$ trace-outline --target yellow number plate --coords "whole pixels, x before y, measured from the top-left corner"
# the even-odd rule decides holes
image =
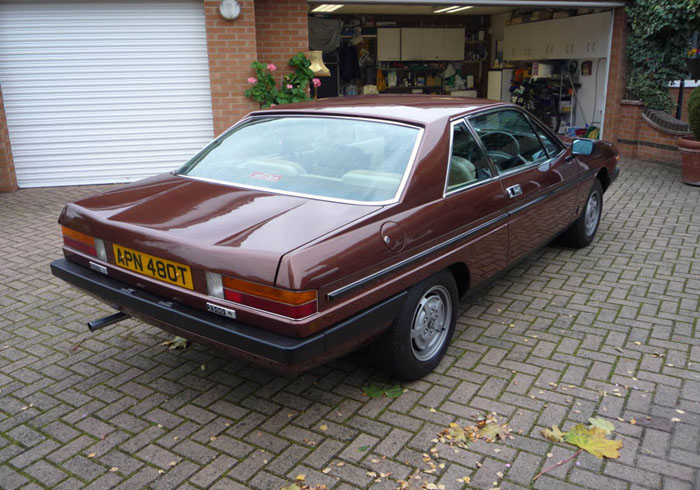
[[[179,263],[160,258],[124,247],[119,245],[113,244],[114,254],[116,265],[147,276],[166,282],[192,290],[193,286],[190,267]]]

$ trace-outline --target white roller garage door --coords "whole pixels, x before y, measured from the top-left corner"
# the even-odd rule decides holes
[[[18,183],[22,187],[121,182],[131,181],[178,167],[213,137],[213,129],[206,35],[202,1],[73,1],[0,3],[0,79]]]

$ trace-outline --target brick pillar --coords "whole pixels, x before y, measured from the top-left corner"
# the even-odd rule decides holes
[[[224,20],[219,13],[220,0],[204,0],[204,8],[207,38],[214,130],[215,136],[221,133],[250,111],[256,109],[257,105],[243,95],[248,86],[247,79],[251,74],[250,65],[257,57],[255,8],[253,0],[239,0],[241,11],[239,17],[232,21]]]
[[[307,12],[308,4],[306,0],[255,0],[256,34],[259,61],[265,63],[274,63],[278,68],[276,79],[279,85],[282,75],[290,71],[288,64],[289,59],[298,52],[308,52],[308,29]]]
[[[620,103],[624,98],[625,93],[626,71],[626,61],[625,56],[627,33],[627,17],[624,7],[614,9],[613,15],[613,27],[607,89],[604,125],[602,138],[614,142],[621,122],[620,115],[621,107]]]
[[[1,86],[0,88],[0,192],[10,192],[18,189],[10,141],[3,100]]]

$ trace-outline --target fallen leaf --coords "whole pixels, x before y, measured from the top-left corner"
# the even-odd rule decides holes
[[[360,452],[364,452],[368,450],[370,446],[368,445],[365,445],[358,447],[357,451]]]
[[[164,474],[165,472],[164,470],[160,469],[158,471],[159,474]]]
[[[96,455],[96,453],[89,453],[87,457],[90,458],[94,458]]]
[[[681,421],[681,419],[676,417],[672,418],[671,417],[671,422],[674,423],[682,422]]]
[[[377,473],[376,472],[369,471],[369,472],[365,473],[372,478],[376,478],[377,477]]]
[[[323,468],[322,473],[327,474],[331,471],[331,469],[333,468],[329,467],[324,469]]]
[[[389,398],[396,398],[400,396],[404,392],[403,388],[399,385],[396,385],[389,388],[384,391],[385,396]]]
[[[687,413],[685,411],[680,409],[676,409],[676,412],[679,414],[683,414]]]
[[[166,346],[171,350],[183,349],[187,348],[189,344],[188,340],[182,337],[176,336],[172,340],[166,341],[161,343],[160,345]]]
[[[318,428],[322,431],[326,431],[328,430],[328,426],[326,425],[322,425]]]
[[[371,398],[377,398],[382,396],[384,392],[385,391],[381,388],[373,385],[369,386],[366,386],[362,388],[363,392],[363,394],[370,397]]]
[[[542,431],[543,436],[547,439],[554,442],[564,442],[564,438],[565,434],[561,432],[558,426],[553,425],[551,429],[546,429]]]
[[[295,479],[298,481],[305,481],[306,477],[306,475],[304,474],[298,474]]]
[[[594,427],[590,429],[581,424],[577,424],[570,430],[566,434],[565,441],[575,445],[600,459],[604,457],[611,458],[619,458],[619,450],[623,445],[622,440],[610,440],[605,438],[606,433],[604,429]]]
[[[111,467],[109,471],[110,472],[115,472],[119,470],[119,468],[117,467]]]
[[[599,417],[593,417],[588,420],[590,424],[594,427],[601,429],[608,435],[615,430],[615,426],[607,420]]]
[[[169,464],[169,466],[174,466],[178,463],[175,461],[171,461]]]
[[[280,490],[303,490],[303,488],[297,484],[295,483],[288,485],[281,488]]]

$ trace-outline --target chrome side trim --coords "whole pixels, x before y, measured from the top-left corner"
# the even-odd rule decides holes
[[[514,215],[524,210],[533,205],[549,198],[572,187],[580,184],[592,176],[595,177],[596,169],[592,169],[585,172],[578,176],[574,179],[546,193],[542,194],[535,198],[509,211],[508,215]]]
[[[421,259],[439,250],[462,240],[506,219],[508,214],[504,213],[474,228],[449,239],[441,243],[423,251],[413,256],[400,261],[388,267],[347,285],[342,287],[327,294],[327,299],[331,301],[348,292],[372,281],[382,276],[390,273],[409,264]]]
[[[480,232],[487,228],[504,220],[511,216],[523,211],[533,205],[568,189],[573,186],[578,185],[590,178],[595,176],[597,169],[590,169],[573,180],[555,189],[494,218],[474,228],[449,239],[441,243],[374,273],[331,292],[326,295],[329,301],[333,300],[352,290],[362,286],[382,276],[395,271],[411,263],[421,259],[435,252]]]

